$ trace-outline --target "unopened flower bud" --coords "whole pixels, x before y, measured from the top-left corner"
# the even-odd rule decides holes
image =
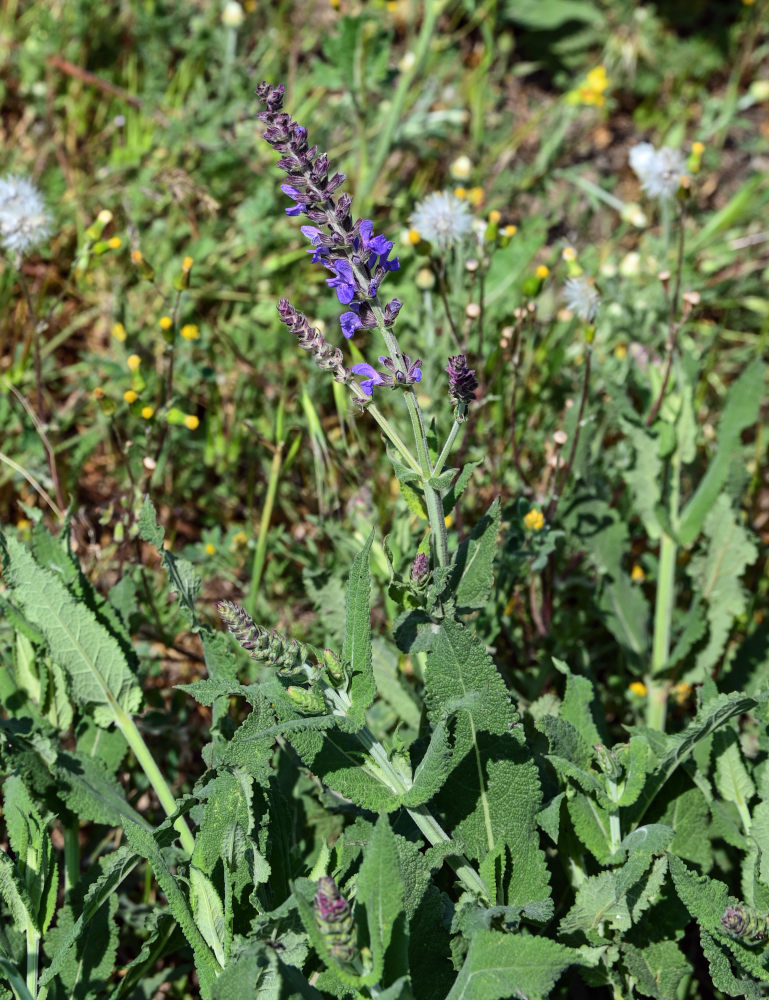
[[[313,905],[317,925],[332,955],[341,962],[351,962],[355,956],[354,922],[350,905],[340,893],[333,878],[324,876],[318,880],[318,888]]]
[[[346,678],[345,670],[339,657],[333,650],[326,648],[323,652],[323,664],[327,676],[331,684],[335,687],[341,687]]]
[[[319,714],[325,712],[326,708],[326,704],[322,694],[318,691],[314,691],[296,686],[290,686],[286,689],[286,693],[289,698],[302,712],[309,714]]]

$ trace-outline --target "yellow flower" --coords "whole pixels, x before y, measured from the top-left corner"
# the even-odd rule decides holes
[[[133,404],[139,397],[137,392],[131,389],[124,391],[123,397],[125,401],[129,404]]]
[[[631,569],[631,580],[634,582],[643,582],[645,579],[645,573],[642,567],[636,562]]]
[[[684,704],[688,699],[692,692],[692,685],[686,682],[680,682],[673,687],[672,692],[678,704]]]
[[[198,327],[194,324],[184,324],[180,330],[180,334],[182,338],[190,341],[199,339],[200,336]]]
[[[501,213],[497,210],[493,210],[489,212],[488,220],[490,224],[494,225],[498,225],[501,219]]]
[[[122,245],[122,241],[120,237],[114,236],[108,240],[108,244],[109,248],[114,250],[118,249]]]
[[[103,389],[99,385],[93,389],[92,394],[95,399],[99,400],[104,399],[106,394]]]
[[[502,234],[505,236],[510,237],[514,236],[517,232],[517,226],[511,224],[503,227]]]
[[[419,232],[415,229],[411,229],[408,233],[408,242],[413,245],[416,245],[421,242],[422,238]]]
[[[183,271],[188,272],[193,268],[194,260],[191,256],[187,256],[183,259],[182,268]]]
[[[186,415],[184,418],[184,424],[188,429],[193,431],[198,428],[200,423],[199,418],[195,415]]]
[[[124,326],[121,322],[117,322],[112,326],[111,333],[114,338],[120,342],[125,342],[127,335],[126,330]]]
[[[562,254],[562,259],[567,262],[572,262],[576,260],[577,254],[575,248],[568,246],[563,249]]]
[[[640,681],[635,681],[630,683],[629,690],[634,694],[640,697],[645,697],[647,693],[647,689],[645,684]]]
[[[456,198],[463,199],[467,198],[468,194],[467,189],[463,187],[459,186],[459,187],[455,188],[453,192]]]
[[[137,354],[131,354],[126,361],[127,366],[130,371],[134,372],[138,370],[141,364],[141,357]]]
[[[154,408],[150,406],[144,406],[141,411],[141,416],[146,420],[150,420],[154,415]]]
[[[485,193],[483,187],[477,186],[470,189],[467,193],[468,200],[474,207],[478,207],[483,202]]]
[[[248,541],[248,537],[245,532],[241,531],[235,533],[232,539],[233,546],[240,547],[246,545]]]
[[[536,508],[532,508],[524,517],[524,524],[527,530],[535,531],[540,531],[544,526],[544,516],[540,510]]]
[[[138,265],[142,263],[143,259],[143,255],[141,251],[137,249],[131,252],[131,259],[134,264]]]
[[[167,331],[172,328],[173,323],[172,318],[168,316],[164,316],[160,318],[159,323],[161,330]]]
[[[698,156],[700,156],[704,153],[705,149],[705,145],[699,141],[695,141],[692,145],[692,153]]]
[[[213,556],[216,552],[216,548],[211,542],[205,544],[205,553],[210,556]]]
[[[614,350],[614,356],[619,360],[624,360],[627,356],[627,346],[623,344],[618,344]]]
[[[545,265],[539,265],[536,270],[536,276],[541,279],[545,279],[549,274],[549,268]]]

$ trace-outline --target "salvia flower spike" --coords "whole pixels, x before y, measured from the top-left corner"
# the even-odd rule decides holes
[[[333,878],[324,876],[318,879],[318,887],[313,906],[317,924],[332,955],[341,962],[348,963],[354,959],[356,951],[354,939],[354,923],[350,905],[340,893]]]
[[[478,385],[475,370],[469,368],[464,354],[449,357],[447,366],[445,370],[448,374],[449,386],[449,393],[455,403],[468,404],[474,399]]]
[[[397,298],[380,305],[379,290],[388,273],[399,268],[399,260],[389,258],[394,244],[380,234],[375,234],[371,220],[353,218],[351,212],[352,198],[344,193],[335,195],[345,178],[340,172],[330,175],[327,155],[308,143],[307,130],[283,111],[284,87],[263,82],[255,92],[266,108],[257,116],[267,126],[263,138],[282,155],[277,165],[286,172],[286,181],[280,188],[295,203],[286,210],[290,216],[304,215],[311,223],[301,226],[302,234],[308,239],[313,262],[321,264],[331,273],[326,282],[346,309],[339,319],[343,335],[348,339],[361,329],[378,327],[383,336],[393,363],[410,384],[416,380],[406,364],[391,330],[402,304]],[[349,371],[342,366],[341,358],[285,299],[278,305],[281,318],[299,338],[301,346],[313,353],[317,363],[332,370],[337,381],[350,382]]]
[[[289,639],[277,632],[267,630],[256,624],[243,607],[231,601],[220,601],[217,605],[218,612],[224,624],[253,659],[266,661],[279,667],[281,671],[290,672],[300,671],[308,663],[309,651],[305,645],[294,639]]]

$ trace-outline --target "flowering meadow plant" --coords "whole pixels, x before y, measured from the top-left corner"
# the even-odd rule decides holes
[[[469,188],[406,194],[385,213],[370,176],[348,182],[285,107],[285,87],[265,82],[256,89],[261,152],[277,161],[277,184],[261,169],[248,182],[261,191],[236,219],[260,218],[269,309],[258,313],[259,356],[233,349],[233,373],[223,361],[236,327],[211,319],[227,270],[182,250],[154,267],[149,236],[129,224],[132,309],[145,296],[153,315],[151,336],[141,337],[127,307],[111,314],[104,351],[111,375],[91,398],[122,462],[124,515],[109,572],[100,576],[88,548],[96,531],[60,487],[58,535],[26,500],[26,522],[0,531],[2,850],[0,854],[0,1000],[128,998],[466,1000],[522,998],[763,996],[769,983],[769,739],[758,506],[766,364],[754,344],[726,369],[703,362],[709,305],[695,248],[726,222],[695,217],[701,156],[637,143],[621,161],[631,198],[659,201],[660,226],[628,208],[607,186],[595,197],[636,249],[613,261],[620,241],[599,253],[573,232],[564,248],[545,220],[512,216],[511,195],[489,210],[469,155],[455,156],[450,172]],[[0,238],[32,318],[29,258],[51,233],[45,198],[15,175],[0,183]],[[38,498],[80,441],[52,441],[44,410],[49,344],[37,334],[24,390],[41,397],[35,424],[47,456],[24,480]],[[557,109],[565,123],[604,113],[613,98],[611,64],[574,77]],[[109,211],[85,227],[71,271],[73,285],[96,279],[92,260],[120,249]],[[234,86],[238,38],[254,11],[230,2],[221,12],[222,85]],[[395,129],[411,63],[405,60],[382,121],[406,148],[410,132]],[[368,35],[346,16],[335,71],[344,79],[344,52],[365,52]],[[335,504],[311,506],[311,471],[348,487]],[[262,487],[258,534],[239,511],[256,480]],[[198,504],[215,513],[186,547],[185,522]],[[436,13],[428,3],[413,59],[424,58]],[[227,160],[238,131],[204,149]],[[183,503],[168,482],[191,466]],[[595,183],[576,174],[579,191],[594,196]],[[250,395],[224,397],[228,380]]]

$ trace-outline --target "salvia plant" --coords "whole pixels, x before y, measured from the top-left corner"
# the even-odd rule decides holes
[[[665,1000],[711,995],[760,997],[769,983],[769,775],[765,636],[733,628],[747,608],[742,576],[758,553],[736,504],[745,473],[741,443],[756,421],[765,378],[762,363],[752,362],[728,389],[705,475],[697,475],[696,362],[679,335],[695,302],[669,275],[670,319],[665,356],[628,373],[628,387],[606,384],[615,435],[622,435],[626,491],[614,502],[590,474],[590,455],[602,445],[588,427],[591,362],[601,295],[590,277],[572,266],[563,296],[578,325],[585,377],[542,486],[503,509],[497,498],[462,537],[447,527],[460,511],[475,463],[461,461],[471,416],[482,411],[496,374],[460,340],[438,366],[425,364],[418,331],[384,289],[399,264],[391,240],[355,214],[343,180],[283,107],[284,88],[263,83],[258,89],[265,139],[279,155],[289,216],[300,218],[309,253],[339,305],[339,330],[322,333],[290,300],[280,299],[277,314],[313,363],[348,393],[362,420],[375,422],[412,521],[393,541],[368,535],[349,567],[340,629],[327,596],[328,637],[321,649],[255,620],[240,602],[219,601],[220,629],[198,618],[200,579],[190,563],[173,555],[149,497],[143,500],[137,527],[145,545],[156,549],[181,613],[201,644],[208,676],[178,686],[174,712],[196,703],[209,732],[194,786],[179,798],[149,749],[140,660],[129,628],[138,595],[128,575],[105,598],[93,587],[70,548],[68,530],[55,539],[38,519],[25,546],[12,531],[2,534],[3,610],[13,637],[2,675],[3,850],[0,854],[0,994],[22,1000],[151,997],[170,990],[211,999],[377,997],[389,1000],[494,1000],[590,994]],[[606,652],[564,639],[547,661],[548,691],[535,688],[499,652],[510,596],[522,580],[541,580],[544,647],[559,591],[553,585],[559,550],[576,554],[570,572],[588,582],[621,666],[646,708],[619,718],[598,685]],[[459,294],[451,256],[476,235],[466,203],[437,192],[412,217],[447,296]],[[637,145],[632,164],[681,234],[689,189],[681,154]],[[650,601],[622,564],[630,519],[639,524],[656,559]],[[532,276],[512,327],[514,361],[520,365],[542,276]],[[393,611],[391,637],[372,629],[372,554],[389,577],[375,599]],[[351,341],[373,355],[348,366],[342,346]],[[145,817],[149,800],[158,801],[167,818],[156,826]],[[517,392],[514,372],[498,392]]]

